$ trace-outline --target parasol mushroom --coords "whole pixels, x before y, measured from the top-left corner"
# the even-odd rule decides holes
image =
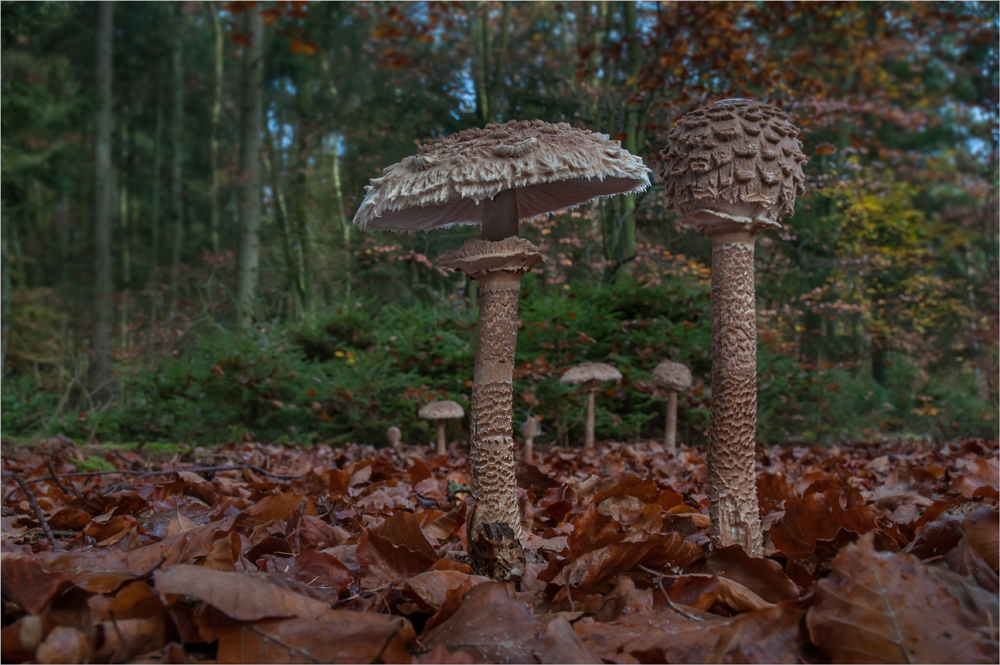
[[[516,489],[512,419],[512,378],[518,320],[517,306],[521,275],[545,260],[544,248],[517,237],[520,220],[583,204],[596,198],[645,190],[649,184],[646,166],[605,134],[536,120],[487,125],[485,129],[471,128],[421,146],[419,153],[383,170],[383,176],[372,180],[354,221],[361,230],[417,231],[458,224],[482,224],[481,239],[474,239],[439,259],[442,266],[461,271],[479,282],[479,323],[470,421],[470,456],[474,508],[469,513],[467,527],[472,554],[486,524],[508,529],[507,542],[520,543],[521,525]],[[517,579],[521,574],[517,564],[496,563],[505,556],[491,556],[494,563],[486,562],[483,571],[496,579]]]
[[[562,375],[560,382],[565,384],[582,385],[581,392],[587,393],[587,415],[584,450],[589,453],[594,451],[594,439],[595,397],[600,382],[609,381],[619,382],[622,378],[622,374],[614,367],[608,364],[588,362],[571,368]]]
[[[676,455],[676,413],[677,393],[685,391],[691,386],[692,376],[688,367],[682,364],[664,360],[655,367],[652,373],[652,380],[655,385],[667,391],[667,406],[664,441],[664,445],[668,454]]]
[[[394,449],[398,456],[402,457],[403,451],[401,440],[401,432],[397,426],[390,426],[387,430],[386,434],[387,440]]]
[[[464,417],[464,410],[460,404],[450,400],[439,401],[431,402],[423,406],[417,413],[420,418],[437,421],[437,454],[440,456],[447,455],[445,432],[445,420]]]
[[[754,243],[761,230],[780,227],[779,219],[792,215],[796,196],[804,193],[802,164],[807,161],[797,137],[800,132],[780,109],[751,100],[731,98],[685,114],[670,133],[670,144],[662,153],[662,173],[667,197],[678,216],[712,241],[711,315],[712,319],[712,398],[707,459],[712,542],[718,547],[740,544],[749,556],[760,557],[763,553],[761,528],[755,486],[754,456],[757,400],[756,373],[756,327],[754,281]]]
[[[521,429],[521,433],[524,439],[524,450],[523,454],[525,462],[531,462],[534,460],[533,447],[533,439],[540,435],[540,429],[536,417],[529,417]]]

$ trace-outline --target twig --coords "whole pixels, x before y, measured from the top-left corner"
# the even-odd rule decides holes
[[[71,490],[68,490],[59,479],[51,460],[46,460],[45,464],[52,478],[59,489],[65,494],[73,493],[78,498],[82,498],[81,494],[71,482],[70,484]]]
[[[672,600],[667,593],[662,583],[664,575],[641,565],[637,566],[642,570],[655,576],[657,584],[665,599],[669,607],[678,614],[690,620],[699,621],[703,621],[704,619],[688,613],[679,608]]]
[[[282,480],[293,480],[302,476],[295,474],[280,474],[268,471],[258,466],[246,464],[245,465],[215,466],[171,469],[156,471],[140,472],[129,469],[120,469],[112,471],[96,472],[91,471],[66,473],[25,480],[26,483],[31,484],[61,478],[89,476],[98,476],[118,474],[130,474],[139,478],[185,471],[196,473],[214,471],[242,470],[246,469]]]
[[[38,504],[35,496],[28,486],[25,480],[16,473],[12,473],[12,476],[16,482],[25,493],[28,499],[30,506],[44,531],[52,546],[53,550],[58,550],[59,546]]]
[[[374,593],[391,588],[395,585],[391,583],[390,584],[362,591],[355,595],[341,600],[336,601],[333,607],[336,609],[353,601],[356,600],[365,594]]]

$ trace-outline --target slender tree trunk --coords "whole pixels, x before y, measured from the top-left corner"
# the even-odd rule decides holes
[[[628,42],[627,73],[629,77],[628,92],[630,97],[638,94],[638,79],[642,66],[642,47],[637,27],[637,12],[636,1],[623,1],[623,12],[626,38]],[[619,262],[628,260],[636,254],[636,210],[637,194],[625,194],[622,203],[622,219],[620,225]],[[641,147],[640,138],[640,115],[641,105],[626,100],[626,119],[624,131],[626,135],[623,147],[634,155],[638,155]]]
[[[0,273],[2,281],[0,285],[0,331],[0,378],[5,372],[5,365],[6,351],[9,339],[11,312],[10,297],[11,285],[7,243],[7,217],[2,211],[2,202],[0,202],[0,231],[3,235],[0,239],[2,256],[2,263],[0,263]]]
[[[123,293],[120,311],[121,347],[123,351],[127,348],[127,332],[129,311],[129,290],[131,282],[130,229],[129,223],[130,211],[130,202],[127,176],[130,166],[131,134],[127,126],[128,108],[122,114],[124,127],[121,133],[121,160],[117,178],[119,202],[119,210],[118,214],[121,243],[121,264]]]
[[[213,102],[211,110],[210,160],[211,178],[209,198],[210,198],[210,241],[213,254],[218,254],[220,249],[219,236],[220,213],[219,190],[222,178],[219,166],[219,129],[222,106],[224,65],[223,32],[216,2],[209,2],[204,3],[212,21],[213,35],[213,61],[214,69]]]
[[[350,238],[351,220],[347,217],[344,201],[340,168],[340,157],[339,153],[340,137],[340,133],[335,131],[332,135],[332,158],[331,171],[332,181],[335,197],[336,210],[339,217],[339,224],[342,234],[342,239],[344,250],[348,249],[350,244]]]
[[[173,90],[173,112],[171,133],[172,153],[172,183],[173,233],[171,259],[169,318],[175,317],[179,291],[181,254],[184,226],[183,187],[183,149],[184,108],[183,47],[184,32],[183,3],[178,2],[174,4],[175,12],[175,22],[171,56],[172,60]]]
[[[160,192],[162,140],[162,89],[158,89],[157,96],[156,125],[155,131],[154,146],[153,183],[151,226],[151,255],[149,275],[150,305],[150,321],[155,321],[157,317],[158,292],[156,287],[159,262],[160,222]]]
[[[244,13],[244,33],[251,42],[250,46],[244,47],[242,64],[241,101],[241,136],[240,167],[241,181],[237,284],[236,297],[240,327],[246,329],[250,327],[258,280],[260,207],[260,156],[262,117],[262,89],[263,67],[264,25],[259,9],[253,8]]]
[[[487,96],[488,121],[496,122],[498,118],[499,101],[505,76],[506,62],[506,56],[509,46],[510,32],[509,27],[512,2],[502,2],[502,9],[499,41],[496,47],[495,64],[492,68]],[[484,27],[488,36],[488,14],[484,14]]]
[[[282,251],[285,260],[291,294],[293,295],[295,307],[299,312],[304,312],[302,287],[299,266],[292,249],[292,241],[291,232],[289,228],[287,210],[284,194],[277,171],[273,166],[273,161],[270,157],[269,153],[274,151],[273,147],[274,143],[268,138],[268,149],[261,151],[261,162],[271,184],[275,221],[281,235]]]
[[[94,352],[93,364],[90,369],[89,382],[92,399],[99,403],[107,402],[112,396],[111,384],[112,372],[110,352],[113,311],[112,307],[111,218],[112,193],[111,188],[112,88],[113,8],[112,2],[100,2],[98,9],[97,52],[96,76],[99,104],[95,119],[94,208],[94,303],[97,315],[92,348]]]
[[[301,270],[303,313],[307,319],[312,320],[315,314],[314,269],[312,233],[308,217],[308,190],[309,148],[304,119],[306,102],[302,102],[299,109],[300,115],[298,129],[296,133],[297,148],[296,153],[295,216],[302,262]]]

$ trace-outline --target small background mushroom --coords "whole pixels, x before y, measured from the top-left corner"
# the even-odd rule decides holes
[[[386,436],[387,440],[399,456],[403,455],[401,439],[401,432],[397,426],[391,426],[387,429]]]
[[[542,433],[535,417],[529,417],[521,429],[521,433],[524,439],[524,445],[523,454],[525,462],[531,462],[534,460],[533,447],[533,440]]]
[[[588,362],[572,367],[561,376],[560,383],[575,385],[581,385],[580,391],[587,394],[587,417],[585,431],[585,441],[584,450],[591,453],[594,449],[595,396],[601,382],[608,381],[619,382],[622,378],[622,374],[614,367],[608,364]]]
[[[652,372],[652,380],[655,385],[667,391],[667,403],[664,442],[668,454],[676,455],[676,413],[677,393],[685,391],[691,386],[692,376],[688,367],[682,364],[669,361],[662,361]]]
[[[418,417],[437,421],[437,452],[438,456],[447,455],[447,451],[445,433],[445,420],[464,417],[464,410],[460,404],[450,400],[445,400],[428,403],[418,411]]]

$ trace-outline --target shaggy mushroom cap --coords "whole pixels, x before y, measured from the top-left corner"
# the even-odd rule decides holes
[[[801,164],[809,160],[802,152],[798,128],[789,121],[787,114],[775,107],[748,99],[727,99],[692,111],[681,117],[669,134],[670,143],[662,152],[661,174],[665,182],[668,204],[686,221],[693,223],[700,232],[720,222],[760,228],[780,227],[779,221],[793,213],[796,196],[804,194],[804,176]]]
[[[527,438],[532,438],[536,437],[540,434],[540,430],[537,419],[532,417],[527,419],[527,420],[521,429],[521,434]]]
[[[622,379],[622,375],[619,370],[609,364],[601,363],[586,362],[571,368],[562,375],[560,382],[567,384],[596,384],[597,382],[610,381],[618,382]]]
[[[656,385],[666,389],[681,392],[689,388],[692,382],[692,376],[689,368],[682,364],[669,361],[663,361],[656,366],[652,373],[652,380]]]
[[[401,441],[401,432],[398,427],[394,426],[390,426],[387,430],[386,434],[388,442],[394,445]]]
[[[419,418],[434,420],[443,419],[460,418],[465,415],[463,407],[454,401],[446,400],[428,403],[418,411]]]
[[[606,135],[572,127],[566,123],[554,124],[534,120],[487,125],[485,129],[471,128],[420,146],[418,153],[384,169],[381,177],[372,179],[353,222],[362,230],[417,231],[452,225],[482,223],[484,202],[505,190],[517,189],[517,215],[519,220],[579,205],[595,198],[645,190],[649,185],[647,170],[640,158],[622,149],[619,141],[612,140]]]

